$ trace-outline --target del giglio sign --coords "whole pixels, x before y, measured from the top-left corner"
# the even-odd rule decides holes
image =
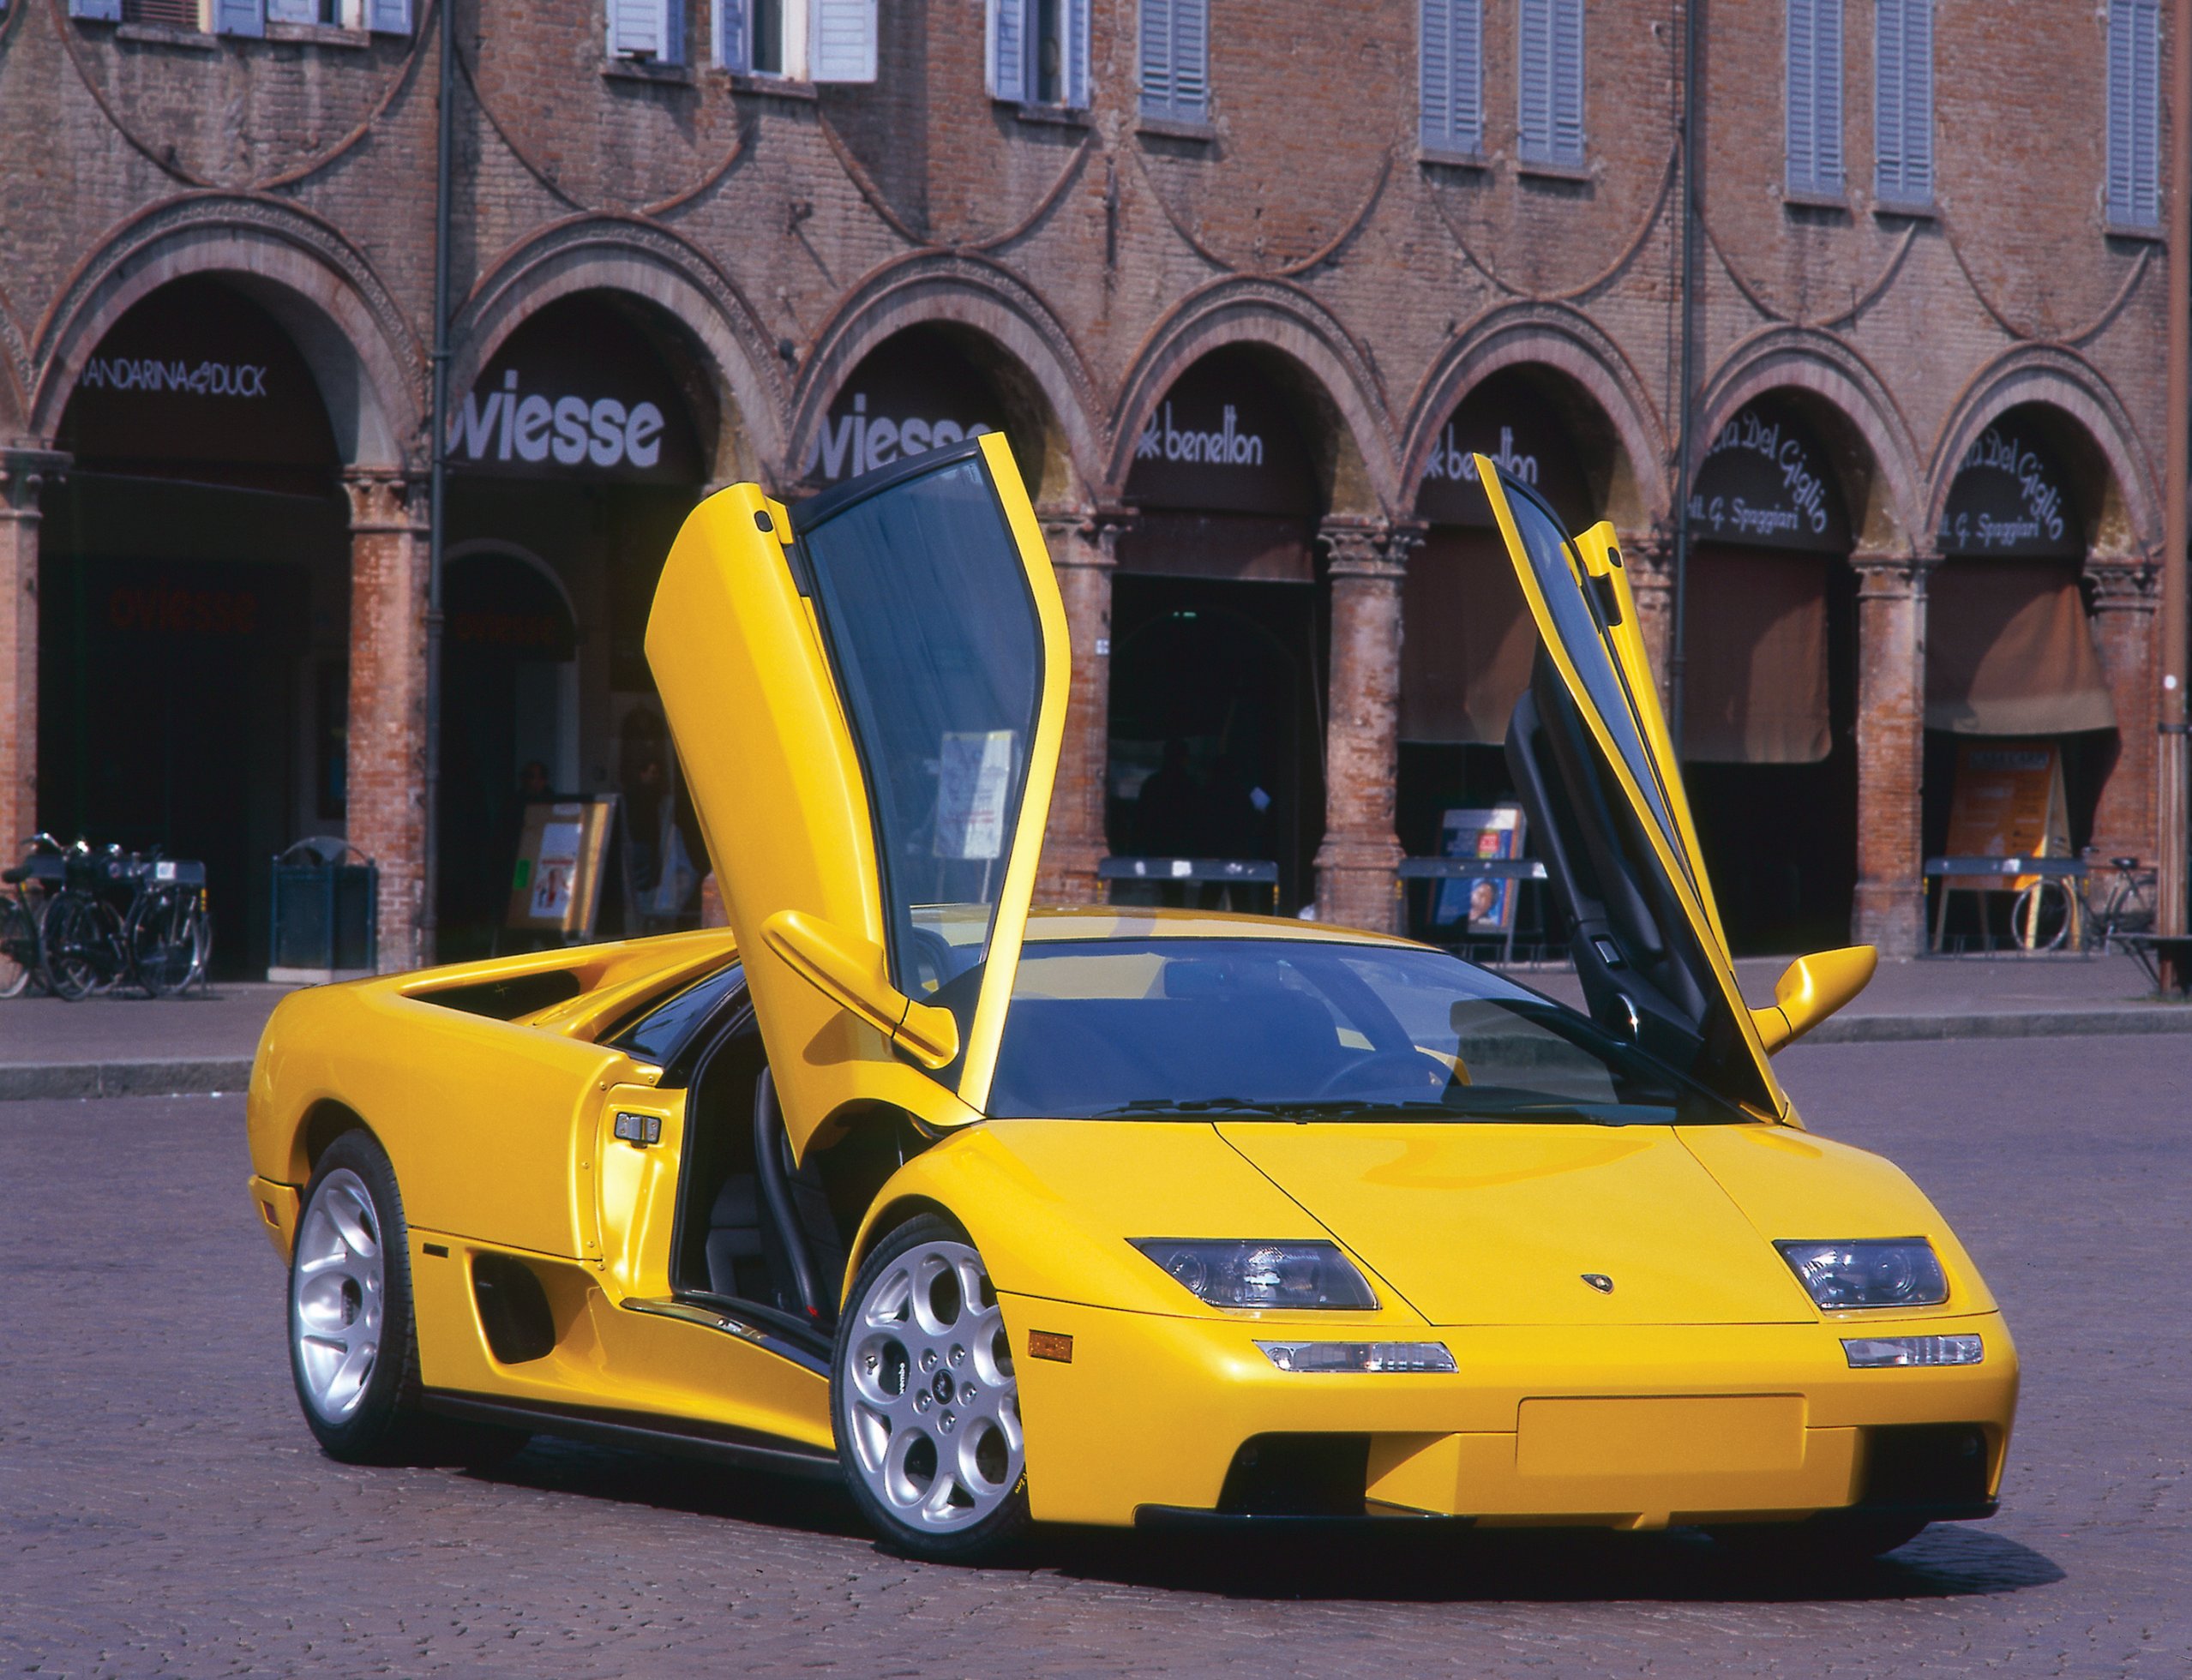
[[[652,340],[616,310],[590,298],[551,304],[512,334],[465,393],[450,405],[445,442],[448,464],[454,470],[477,475],[691,483],[706,477],[688,403]]]

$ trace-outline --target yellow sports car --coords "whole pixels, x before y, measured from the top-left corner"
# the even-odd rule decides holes
[[[1767,1060],[1865,984],[1869,949],[1799,961],[1763,1009],[1739,999],[1609,527],[1570,540],[1537,498],[1476,461],[1544,644],[1507,747],[1590,1005],[1587,1017],[1429,947],[1310,923],[1130,909],[1030,910],[1068,690],[1064,618],[1036,521],[1001,438],[993,434],[868,475],[789,511],[748,484],[713,495],[691,516],[664,571],[646,643],[729,908],[730,928],[537,954],[297,993],[270,1020],[249,1092],[253,1209],[288,1264],[291,1369],[307,1425],[337,1459],[495,1449],[539,1431],[839,1479],[889,1543],[923,1557],[975,1556],[1035,1521],[1120,1525],[1294,1515],[1643,1528],[1697,1523],[1819,1552],[1883,1551],[1931,1521],[1993,1512],[2015,1399],[2017,1355],[1985,1283],[1939,1213],[1895,1167],[1804,1131]]]

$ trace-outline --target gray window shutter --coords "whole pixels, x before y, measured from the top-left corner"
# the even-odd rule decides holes
[[[814,82],[872,83],[876,80],[878,18],[876,0],[809,0],[809,76]]]
[[[1552,27],[1552,161],[1564,165],[1581,166],[1584,160],[1584,73],[1583,46],[1584,0],[1551,0]]]
[[[1091,0],[1066,0],[1066,104],[1075,109],[1086,109],[1091,102],[1090,29]]]
[[[749,0],[713,0],[712,56],[717,66],[740,73],[752,70]]]
[[[1183,120],[1200,122],[1206,117],[1208,108],[1208,0],[1173,0],[1173,91],[1174,114]]]
[[[1876,193],[1883,201],[1916,204],[1930,203],[1932,198],[1932,0],[1877,0],[1876,26],[1875,109]]]
[[[995,99],[1018,102],[1028,99],[1027,0],[988,0],[987,54],[989,93]]]
[[[1550,161],[1552,151],[1552,0],[1520,0],[1517,12],[1518,45],[1518,137],[1521,157],[1528,161]]]
[[[613,57],[657,57],[662,52],[668,34],[665,0],[608,0],[608,50]]]
[[[1843,189],[1842,135],[1843,118],[1842,0],[1787,0],[1786,145],[1787,189],[1795,193],[1839,194]]]
[[[2159,0],[2111,0],[2109,13],[2107,193],[2109,221],[2127,225],[2153,225],[2159,222]]]
[[[1171,45],[1173,0],[1141,0],[1139,13],[1139,63],[1140,108],[1145,115],[1170,116],[1172,105]]]
[[[1420,0],[1420,139],[1426,148],[1474,156],[1482,150],[1481,67],[1481,0]]]
[[[368,27],[375,33],[411,36],[414,28],[411,0],[368,0]]]
[[[265,16],[267,22],[311,24],[319,21],[318,0],[265,0]]]
[[[69,15],[86,20],[119,22],[121,15],[120,0],[69,0]]]
[[[264,36],[266,13],[264,0],[214,0],[214,29],[216,33],[237,36]]]

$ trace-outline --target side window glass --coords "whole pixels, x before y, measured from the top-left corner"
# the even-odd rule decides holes
[[[665,1065],[721,1002],[738,988],[744,976],[742,966],[734,963],[724,970],[698,981],[654,1007],[606,1041],[613,1047],[621,1049],[635,1060]]]

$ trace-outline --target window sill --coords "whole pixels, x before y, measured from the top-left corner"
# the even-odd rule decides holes
[[[291,23],[269,21],[265,27],[265,39],[270,41],[305,44],[351,50],[363,50],[369,47],[371,37],[367,30],[327,25]]]
[[[157,24],[138,23],[121,23],[114,26],[114,39],[207,51],[219,50],[220,38],[209,32]]]
[[[600,73],[604,79],[630,81],[672,86],[691,87],[695,84],[693,71],[687,66],[633,58],[612,57],[604,61]]]
[[[1871,212],[1876,219],[1914,221],[1938,221],[1942,213],[1938,204],[1933,201],[1919,201],[1879,200],[1874,202]]]
[[[1085,129],[1090,126],[1090,114],[1085,110],[1059,105],[999,100],[994,103],[1010,107],[1016,121],[1030,124]]]
[[[1489,171],[1492,161],[1481,152],[1461,152],[1428,147],[1420,147],[1415,158],[1419,165],[1480,172]]]
[[[1833,193],[1783,189],[1781,199],[1784,208],[1799,211],[1836,213],[1847,216],[1851,213],[1851,205],[1847,192]]]
[[[761,97],[813,103],[819,99],[817,85],[810,81],[752,71],[727,70],[721,73],[734,93]]]
[[[2105,238],[2159,244],[2166,243],[2166,228],[2161,224],[2130,224],[2109,221],[2104,224],[2103,231]]]
[[[1565,183],[1590,183],[1595,179],[1594,171],[1587,165],[1570,165],[1553,161],[1518,158],[1515,166],[1516,176]]]
[[[1215,143],[1219,137],[1216,127],[1208,122],[1194,122],[1143,114],[1137,117],[1135,126],[1136,134],[1145,137],[1187,141],[1207,145]]]

